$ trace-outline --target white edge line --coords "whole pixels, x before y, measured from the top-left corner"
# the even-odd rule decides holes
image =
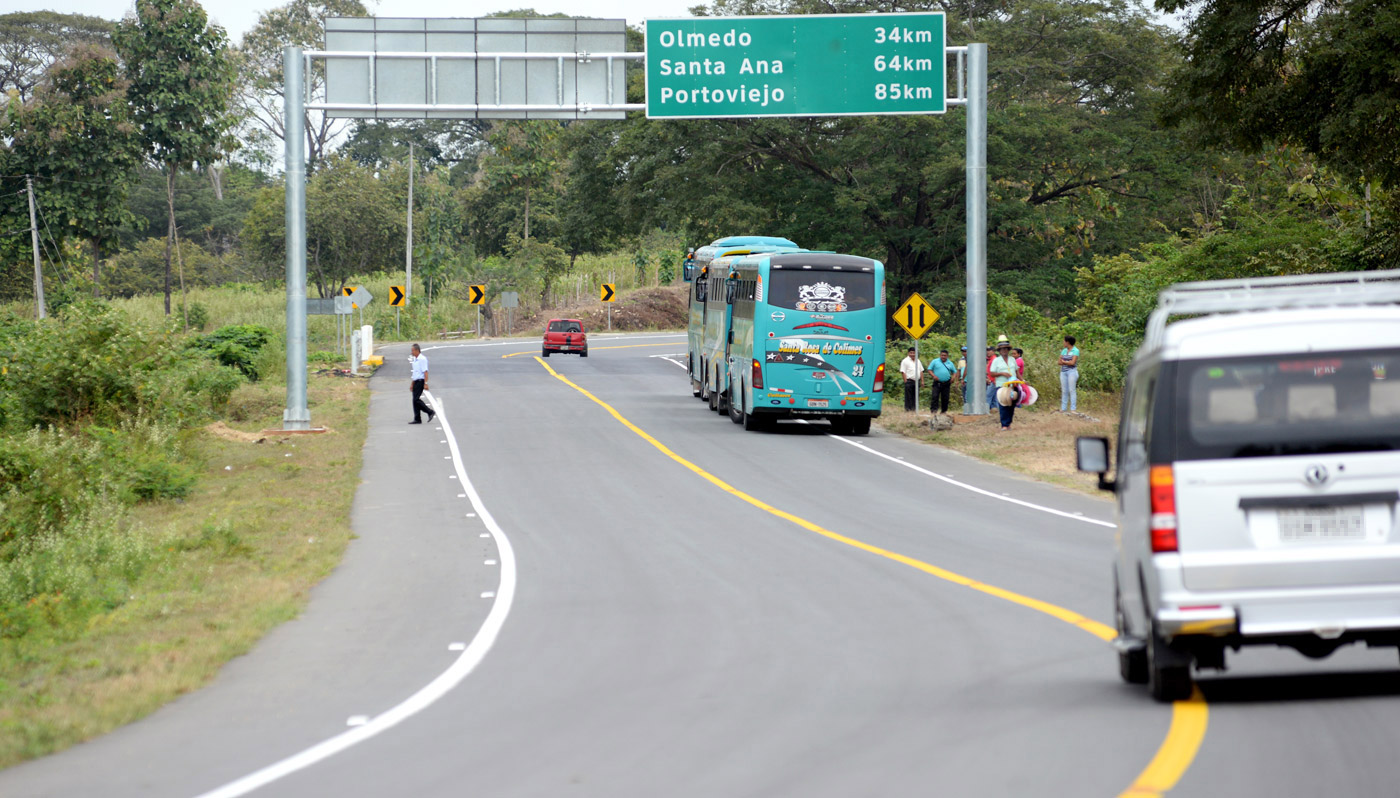
[[[1116,529],[1117,524],[1050,508],[985,490],[944,476],[878,451],[858,442],[828,433],[828,437],[863,450],[897,464],[955,486],[998,500],[1078,521]]]
[[[245,794],[312,765],[383,732],[430,706],[467,677],[482,661],[495,642],[511,608],[516,586],[516,563],[513,550],[504,532],[486,508],[466,473],[457,443],[440,402],[428,394],[428,398],[436,408],[451,448],[455,468],[473,506],[495,540],[500,554],[500,579],[494,602],[485,620],[475,636],[449,668],[404,701],[358,726],[216,789],[202,794],[197,798],[231,798]]]
[[[947,483],[991,498],[1070,519],[1101,526],[1116,529],[1117,524],[1062,511],[994,493],[933,472],[913,464],[878,451],[859,443],[837,435],[827,433],[827,436],[843,443],[853,446],[897,464]],[[674,363],[682,368],[687,366],[664,356],[653,355]]]
[[[1083,522],[1116,529],[1116,524],[1050,508],[991,492],[944,476],[873,449],[862,444],[827,432],[827,436],[846,444],[851,445],[902,466],[907,467],[926,475],[955,486],[995,499],[1008,502],[1032,509]],[[662,355],[652,355],[676,364],[685,369],[685,365]],[[798,420],[806,424],[805,420]]]

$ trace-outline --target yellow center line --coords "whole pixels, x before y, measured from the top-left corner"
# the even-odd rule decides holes
[[[610,349],[668,346],[677,346],[681,342],[671,342],[667,343],[657,343],[590,347],[590,351]],[[516,357],[524,355],[533,354],[533,350],[505,354],[500,357],[504,358]]]
[[[1198,686],[1187,700],[1174,702],[1172,721],[1165,739],[1152,760],[1128,789],[1121,793],[1119,798],[1158,798],[1173,789],[1192,762],[1206,734],[1208,723],[1208,707]]]
[[[909,566],[949,582],[1026,607],[1077,627],[1105,641],[1110,641],[1117,636],[1114,628],[1062,607],[973,579],[914,558],[845,536],[775,507],[733,486],[681,456],[630,421],[609,404],[554,370],[537,355],[536,360],[552,375],[600,406],[622,424],[669,458],[725,492],[755,507],[819,535],[869,553]],[[1121,798],[1143,798],[1160,795],[1173,787],[1191,764],[1206,731],[1208,708],[1198,688],[1189,700],[1174,702],[1172,721],[1166,737],[1153,759]]]

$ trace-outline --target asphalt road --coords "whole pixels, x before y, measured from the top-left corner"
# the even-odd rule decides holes
[[[578,388],[550,374],[534,341],[430,347],[431,390],[442,411],[437,422],[411,427],[405,351],[393,348],[372,383],[371,426],[348,559],[314,594],[306,612],[224,669],[213,684],[122,730],[63,753],[0,773],[0,796],[555,796],[1112,796],[1125,792],[1168,740],[1175,713],[1118,680],[1113,653],[1084,618],[1111,623],[1109,567],[1111,505],[1049,487],[962,456],[876,432],[865,438],[837,439],[821,424],[781,426],[775,433],[746,433],[691,397],[683,369],[684,336],[594,337],[589,359],[558,355],[544,361]],[[1172,796],[1392,795],[1400,791],[1400,667],[1394,650],[1349,649],[1316,663],[1287,651],[1248,651],[1231,659],[1229,673],[1202,677],[1209,725],[1198,753],[1168,743],[1165,760],[1182,776]]]

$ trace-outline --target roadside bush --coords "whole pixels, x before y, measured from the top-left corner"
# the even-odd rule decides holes
[[[69,424],[80,420],[106,424],[134,417],[178,423],[206,415],[227,397],[238,377],[205,360],[185,357],[179,336],[146,329],[130,321],[123,313],[97,303],[85,302],[68,307],[61,316],[36,323],[11,344],[9,361],[0,377],[0,427],[12,429]]]
[[[207,309],[204,305],[197,303],[190,303],[187,308],[183,311],[185,324],[192,330],[201,331],[209,324],[209,314]]]
[[[237,369],[252,382],[260,378],[256,363],[258,355],[271,339],[272,333],[269,329],[255,325],[230,325],[198,338],[191,344],[191,348],[205,353],[220,364]]]

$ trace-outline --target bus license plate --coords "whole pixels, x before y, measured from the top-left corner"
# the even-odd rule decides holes
[[[829,400],[825,399],[809,399],[807,402],[808,407],[816,407],[825,408],[829,406]]]

